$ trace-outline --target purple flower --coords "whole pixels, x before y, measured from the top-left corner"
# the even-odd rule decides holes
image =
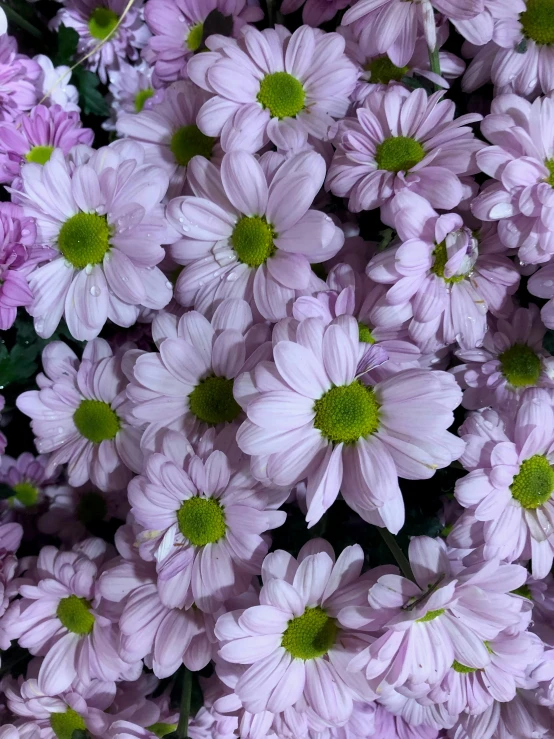
[[[10,645],[10,636],[6,633],[10,619],[5,615],[10,603],[17,594],[18,583],[13,580],[18,572],[18,560],[16,554],[23,535],[23,529],[19,523],[0,523],[0,650],[7,650]]]
[[[78,104],[79,98],[79,93],[76,87],[70,83],[72,73],[69,66],[63,65],[55,67],[49,57],[41,54],[34,57],[34,61],[39,65],[41,72],[39,78],[36,83],[39,98],[48,97],[44,104],[54,105],[58,105],[67,112],[80,112],[80,108]]]
[[[37,101],[37,91],[35,85],[41,73],[40,67],[36,62],[17,52],[17,41],[13,38],[5,34],[0,37],[0,121],[14,120],[20,113],[30,110]]]
[[[48,459],[44,457],[35,457],[26,451],[16,459],[5,454],[0,460],[0,482],[12,489],[13,495],[2,501],[3,514],[1,519],[5,520],[14,513],[36,508],[37,504],[41,503],[45,486],[52,481],[46,474],[45,469]]]
[[[102,127],[107,130],[115,130],[118,117],[123,113],[139,113],[144,109],[150,109],[154,100],[159,102],[158,98],[163,99],[163,92],[155,94],[155,90],[152,87],[152,68],[144,61],[132,65],[122,61],[118,70],[111,71],[109,88],[112,98],[111,107],[112,117],[103,123]]]

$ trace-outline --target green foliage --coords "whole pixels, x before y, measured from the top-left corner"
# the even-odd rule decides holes
[[[109,106],[102,92],[98,89],[100,81],[96,74],[81,67],[77,67],[73,72],[72,83],[76,85],[79,91],[79,102],[83,112],[87,115],[91,114],[104,117],[108,116],[110,111]]]
[[[62,24],[59,28],[57,37],[58,45],[56,53],[53,60],[55,65],[57,66],[64,65],[70,67],[76,55],[79,36],[75,29],[67,27]]]

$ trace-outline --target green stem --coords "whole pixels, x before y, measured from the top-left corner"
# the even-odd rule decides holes
[[[275,0],[266,0],[267,24],[269,28],[273,28],[275,24],[274,12],[274,8]]]
[[[2,2],[0,2],[0,7],[5,12],[7,19],[32,35],[39,38],[43,35],[39,29],[38,29],[9,6]]]
[[[440,76],[441,72],[439,56],[439,50],[437,45],[433,51],[429,50],[429,58],[431,71],[436,74]],[[438,90],[443,89],[435,83],[435,89]]]
[[[192,683],[192,673],[186,666],[183,678],[183,684],[181,698],[179,719],[176,734],[179,739],[187,739],[188,733],[188,727],[191,703]]]
[[[385,543],[391,552],[399,567],[405,577],[415,582],[415,578],[409,562],[397,542],[396,539],[387,529],[379,527],[379,531]]]

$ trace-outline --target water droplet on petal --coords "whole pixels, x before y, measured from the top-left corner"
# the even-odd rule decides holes
[[[88,276],[89,275],[91,274],[93,269],[92,265],[88,264],[87,264],[85,268],[85,272]]]
[[[90,294],[94,297],[98,297],[101,293],[101,291],[99,287],[95,285],[90,288]]]

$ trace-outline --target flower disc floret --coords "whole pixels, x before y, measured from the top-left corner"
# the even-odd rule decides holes
[[[38,488],[26,480],[13,485],[12,490],[14,491],[14,495],[10,500],[17,500],[22,505],[26,507],[31,507],[37,503],[39,492]]]
[[[541,506],[549,500],[554,490],[554,470],[544,456],[536,455],[521,463],[520,472],[516,475],[510,488],[513,498],[519,502],[523,508],[532,510]]]
[[[50,725],[57,739],[73,739],[73,733],[76,731],[86,732],[86,726],[84,720],[77,712],[69,707],[64,713],[50,713]]]
[[[397,173],[401,171],[408,171],[422,160],[425,155],[425,151],[422,145],[412,137],[394,136],[386,139],[376,147],[376,161],[378,169]]]
[[[208,377],[196,386],[189,396],[189,406],[192,413],[203,422],[214,425],[226,422],[231,423],[239,414],[241,409],[235,400],[233,394],[233,380],[222,377]]]
[[[440,609],[428,611],[422,618],[417,619],[417,623],[426,623],[434,620],[445,613],[445,609]]]
[[[554,43],[554,0],[528,0],[526,6],[526,10],[520,15],[519,19],[523,29],[523,33],[525,37],[530,39],[541,45],[549,45]]]
[[[50,160],[54,147],[49,145],[39,145],[33,147],[25,156],[27,162],[33,163],[37,163],[43,165]]]
[[[272,117],[277,117],[279,120],[287,117],[294,117],[303,110],[305,102],[305,92],[301,82],[291,75],[286,72],[275,72],[264,77],[261,82],[259,91],[257,95],[257,99],[264,108],[268,109]]]
[[[544,163],[550,175],[546,178],[546,182],[552,187],[554,187],[554,158],[546,159]]]
[[[204,26],[202,22],[201,22],[193,26],[190,30],[186,40],[186,44],[189,50],[193,52],[197,51],[201,47],[204,31]]]
[[[392,81],[400,81],[405,74],[409,71],[407,66],[399,67],[395,66],[387,56],[374,58],[365,65],[365,70],[371,73],[370,79],[371,83],[388,85]]]
[[[444,271],[448,258],[447,250],[445,241],[442,241],[437,245],[432,254],[434,261],[430,271],[442,279],[447,283],[452,284],[459,282],[465,279],[466,275],[465,274],[457,275],[450,277],[445,277]]]
[[[353,443],[362,437],[366,437],[375,432],[379,425],[379,405],[371,388],[365,386],[357,380],[349,385],[333,387],[314,403],[315,416],[314,426],[321,431],[322,435],[331,441],[337,443]]]
[[[57,608],[56,615],[66,629],[72,633],[82,636],[90,634],[94,628],[95,618],[90,611],[90,604],[85,598],[81,598],[75,595],[71,595],[60,600]]]
[[[192,497],[182,503],[177,513],[177,517],[180,533],[192,544],[199,547],[215,543],[224,537],[227,529],[224,511],[220,504],[215,499],[209,498]]]
[[[313,659],[324,656],[335,643],[338,629],[334,620],[320,607],[306,608],[302,615],[289,621],[281,642],[282,647],[290,653],[293,658],[305,660]]]
[[[358,322],[359,341],[363,343],[374,344],[375,340],[369,327],[365,324],[361,322]]]
[[[83,400],[73,415],[73,420],[80,434],[88,440],[94,443],[101,443],[102,441],[114,439],[120,428],[120,422],[118,416],[112,409],[109,404],[102,401],[94,400]]]
[[[109,37],[112,33],[117,25],[119,19],[117,14],[111,9],[104,7],[95,8],[90,17],[88,22],[88,26],[91,36],[96,39],[103,40]]]
[[[457,672],[461,674],[467,674],[476,672],[478,668],[467,667],[469,666],[464,665],[456,660],[452,664],[452,669]]]
[[[245,216],[237,222],[232,234],[231,241],[234,249],[240,261],[250,267],[258,267],[265,263],[276,251],[274,240],[275,235],[271,226],[264,217],[254,216]]]
[[[515,344],[499,356],[502,373],[512,387],[524,387],[537,385],[541,372],[541,362],[539,357],[527,344]]]
[[[60,229],[58,237],[58,248],[65,258],[77,269],[81,269],[87,266],[101,263],[109,247],[110,230],[105,216],[101,216],[93,213],[78,213],[67,220]]]
[[[177,163],[181,166],[186,166],[193,157],[198,155],[211,159],[215,138],[207,136],[201,132],[197,126],[193,124],[182,126],[173,134],[170,145],[170,149]]]
[[[154,93],[153,88],[147,88],[139,91],[136,95],[134,101],[134,107],[136,112],[139,113],[142,111],[147,100],[153,97]]]

